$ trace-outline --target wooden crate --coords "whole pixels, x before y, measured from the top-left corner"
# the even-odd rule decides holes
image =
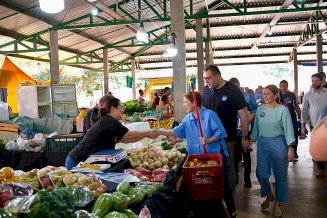
[[[0,133],[3,134],[18,134],[19,130],[18,126],[17,124],[1,123],[0,124]]]

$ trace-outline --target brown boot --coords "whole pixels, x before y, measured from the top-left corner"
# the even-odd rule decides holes
[[[269,206],[269,205],[271,201],[274,201],[274,195],[271,193],[270,192],[267,196],[265,201],[261,204],[261,208],[264,210],[270,207]]]

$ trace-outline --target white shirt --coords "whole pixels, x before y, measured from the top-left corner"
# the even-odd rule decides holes
[[[305,123],[309,122],[312,127],[315,127],[323,117],[323,111],[327,104],[327,89],[325,88],[324,87],[320,93],[316,92],[312,89],[304,95],[302,108],[301,123]]]

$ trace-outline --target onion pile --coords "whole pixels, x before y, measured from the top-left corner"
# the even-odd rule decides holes
[[[161,147],[160,145],[149,145],[151,146],[137,149],[131,151],[129,155],[129,159],[133,168],[140,167],[142,167],[146,169],[153,170],[161,167],[167,169],[173,168],[181,159],[186,157],[186,154],[183,154],[175,149],[174,147],[173,149],[164,151]]]

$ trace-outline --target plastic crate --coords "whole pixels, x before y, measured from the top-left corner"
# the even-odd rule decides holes
[[[204,155],[189,155],[183,166],[183,182],[186,187],[188,198],[190,200],[212,200],[223,199],[224,195],[224,183],[223,168],[222,155],[218,154],[208,154]],[[218,162],[218,166],[210,167],[186,167],[185,165],[191,161],[193,161],[196,157],[200,161],[206,161],[213,160]]]
[[[61,135],[55,136],[51,138],[46,138],[46,142],[45,151],[48,152],[70,152],[73,148],[77,146],[83,138],[83,135],[81,134],[73,134],[69,135]]]

